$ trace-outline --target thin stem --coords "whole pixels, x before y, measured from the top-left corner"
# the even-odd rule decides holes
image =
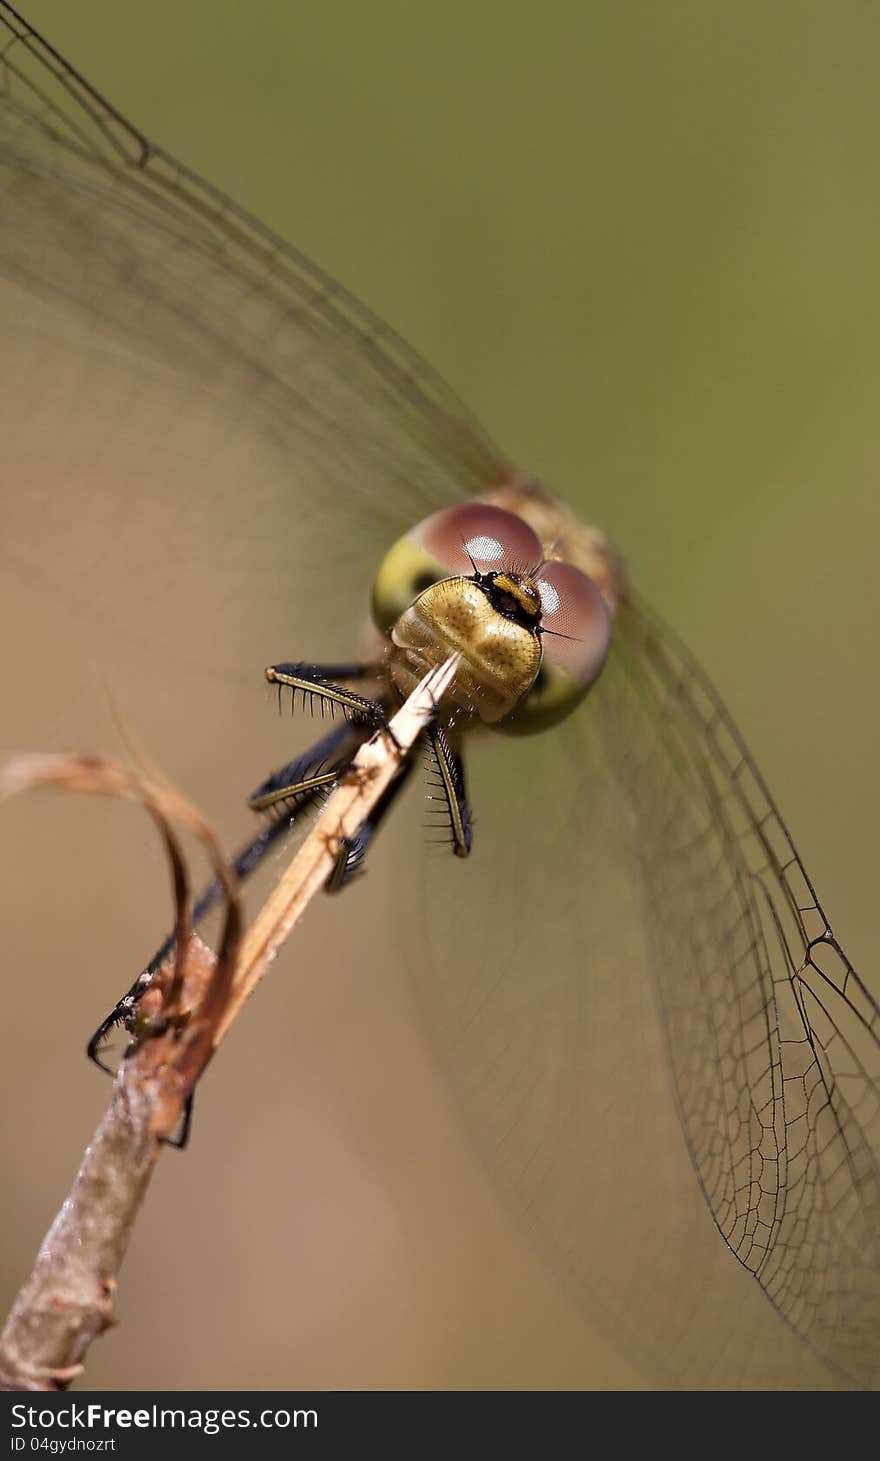
[[[84,1155],[74,1183],[40,1249],[32,1271],[19,1292],[0,1337],[0,1390],[61,1390],[81,1373],[90,1342],[115,1323],[113,1302],[119,1269],[158,1157],[175,1129],[194,1085],[312,898],[326,883],[343,839],[354,838],[398,772],[455,674],[456,656],[424,678],[390,723],[361,748],[350,771],[333,794],[239,947],[237,898],[228,868],[219,861],[213,836],[198,813],[160,781],[126,774],[114,765],[89,758],[24,758],[8,769],[2,783],[7,791],[44,783],[139,798],[159,823],[169,851],[176,894],[178,927],[186,927],[189,887],[169,821],[182,820],[207,842],[227,892],[228,912],[223,945],[217,957],[193,934],[164,981],[149,989],[144,998],[151,1035],[140,1039],[120,1065],[108,1109]]]

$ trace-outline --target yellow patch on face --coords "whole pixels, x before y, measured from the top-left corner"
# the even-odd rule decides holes
[[[541,613],[541,599],[536,585],[533,579],[526,575],[501,573],[493,576],[493,588],[511,596],[526,615],[537,620]]]

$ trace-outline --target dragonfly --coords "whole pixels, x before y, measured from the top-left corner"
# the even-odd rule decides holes
[[[695,658],[639,595],[607,538],[504,456],[449,388],[392,330],[308,259],[144,136],[12,8],[1,0],[0,271],[13,313],[4,369],[31,380],[35,413],[81,398],[62,437],[44,431],[36,467],[22,447],[4,494],[3,569],[46,597],[54,633],[118,634],[140,665],[156,663],[169,684],[240,687],[281,623],[299,643],[269,671],[273,683],[341,718],[320,740],[262,780],[250,803],[267,821],[237,857],[242,875],[265,866],[411,682],[417,669],[466,641],[467,663],[427,737],[435,800],[455,856],[431,867],[418,902],[418,992],[459,1111],[492,1178],[579,1304],[609,1311],[628,1342],[654,1355],[684,1330],[701,1345],[697,1273],[687,1294],[666,1267],[673,1242],[688,1247],[677,1180],[654,1159],[648,1091],[617,1152],[606,1138],[615,1096],[637,1082],[644,1049],[629,1037],[637,975],[648,981],[669,1088],[668,1106],[719,1252],[753,1278],[779,1317],[846,1383],[876,1386],[880,1361],[880,1009],[835,934],[771,795],[735,723]],[[475,620],[518,638],[502,675],[474,646]],[[341,892],[368,860],[375,825],[341,856],[333,884]],[[607,1245],[608,1221],[626,1230],[646,1206],[651,1220],[616,1258]],[[134,1020],[153,960],[103,1024]],[[51,343],[52,384],[15,341]],[[485,918],[482,899],[489,885],[504,899],[504,914]],[[635,1314],[625,1286],[657,1295]],[[197,480],[180,442],[199,444]],[[517,815],[524,787],[538,811]],[[371,592],[373,627],[359,627]]]

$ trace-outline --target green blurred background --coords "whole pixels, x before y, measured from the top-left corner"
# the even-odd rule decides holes
[[[321,262],[434,362],[512,456],[559,488],[622,546],[635,581],[704,660],[747,734],[839,932],[873,987],[878,943],[872,908],[877,777],[878,449],[880,194],[876,172],[880,92],[880,11],[864,3],[485,3],[153,1],[149,7],[31,0],[27,16],[144,130]],[[122,1329],[97,1347],[87,1376],[93,1385],[384,1386],[635,1386],[651,1380],[585,1325],[498,1211],[457,1138],[416,1047],[394,1033],[404,1014],[378,1015],[371,1037],[397,1052],[393,1089],[372,1088],[342,1046],[313,1035],[333,1023],[333,1003],[314,979],[295,1010],[304,1049],[272,1045],[290,1010],[270,995],[206,1091],[196,1145],[187,1159],[164,1161],[122,1278]],[[56,1040],[31,1038],[29,1019],[53,995],[40,987],[0,1034],[5,1080],[7,1201],[0,1290],[14,1292],[103,1099],[100,1084],[75,1058],[59,1069]],[[62,997],[74,1047],[107,1000],[85,981]],[[313,1059],[307,1101],[287,1089],[280,1064]],[[796,1359],[776,1382],[822,1383]],[[207,1230],[200,1205],[205,1189],[216,1194]],[[279,1083],[270,1119],[262,1076]]]

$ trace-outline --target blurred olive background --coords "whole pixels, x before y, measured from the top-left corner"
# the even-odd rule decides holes
[[[873,988],[878,942],[872,907],[877,779],[878,447],[880,195],[876,175],[880,87],[880,12],[866,4],[460,3],[155,0],[146,8],[30,0],[28,18],[144,130],[322,263],[428,356],[514,458],[552,483],[622,545],[635,581],[701,656],[746,732],[838,931]],[[271,978],[205,1083],[191,1152],[163,1160],[122,1274],[119,1329],[92,1351],[86,1382],[101,1387],[644,1386],[655,1379],[574,1309],[498,1204],[452,1121],[401,983],[382,961],[383,927],[360,892],[356,928],[334,932],[324,909],[304,932],[297,979]],[[101,839],[105,867],[136,868],[162,910],[164,869],[133,812],[46,801],[4,808],[5,1012],[0,1039],[5,1187],[0,1285],[5,1305],[25,1273],[108,1092],[79,1055],[85,1035],[120,991],[106,982],[151,936],[140,890],[106,914],[101,891],[69,865],[84,837]],[[766,1383],[820,1385],[828,1378],[779,1327],[779,1364]],[[211,812],[211,781],[196,757],[174,764],[171,741],[150,747]],[[44,920],[16,916],[33,882],[45,880]],[[268,715],[258,687],[235,732]],[[744,1376],[719,1364],[707,1382],[735,1388]]]

